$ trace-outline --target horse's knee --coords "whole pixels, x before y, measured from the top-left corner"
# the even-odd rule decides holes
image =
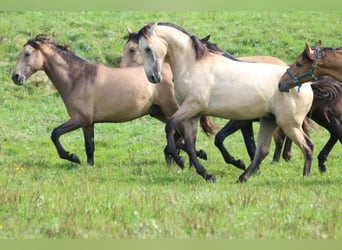
[[[261,160],[262,160],[269,154],[270,150],[270,148],[266,146],[263,146],[259,148],[259,153],[258,155]]]
[[[216,147],[218,147],[222,146],[223,142],[225,138],[223,134],[221,133],[217,133],[215,136],[215,138],[214,143]]]

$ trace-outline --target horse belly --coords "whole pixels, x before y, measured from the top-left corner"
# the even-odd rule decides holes
[[[231,87],[224,88],[219,88],[213,91],[210,100],[208,107],[208,110],[211,115],[218,116],[223,118],[241,120],[257,118],[263,116],[269,112],[269,100],[273,94],[267,90],[255,90],[251,91],[250,92],[251,88],[244,89]]]
[[[125,91],[107,91],[102,93],[101,96],[97,98],[94,109],[94,122],[123,122],[133,120],[145,115],[148,114],[153,103],[153,93],[152,89],[148,88],[144,89],[145,90],[132,88]]]

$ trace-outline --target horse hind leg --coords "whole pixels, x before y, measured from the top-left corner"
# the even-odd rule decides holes
[[[246,169],[242,175],[240,175],[237,181],[238,182],[242,183],[247,181],[251,175],[252,175],[258,170],[261,163],[269,153],[270,146],[272,139],[272,135],[277,125],[274,119],[275,118],[260,118],[260,126],[258,136],[258,142],[256,150],[255,155],[252,162],[248,168]]]
[[[326,172],[327,170],[327,166],[326,168],[325,162],[327,159],[330,152],[338,140],[338,139],[334,134],[330,134],[330,137],[328,141],[318,155],[318,164],[320,172]]]
[[[241,129],[243,133],[246,145],[247,145],[246,140],[249,140],[253,141],[249,143],[254,143],[254,140],[252,124],[252,120],[247,120],[243,121],[237,120],[231,120],[216,134],[215,139],[215,145],[220,151],[224,159],[227,164],[231,164],[235,166],[240,169],[245,170],[246,168],[244,163],[241,159],[237,160],[231,155],[225,147],[223,143],[226,138],[238,130]],[[246,146],[251,158],[253,158],[254,154],[255,153],[251,151],[253,150],[248,150],[248,147]],[[247,134],[252,134],[252,136],[247,136]]]
[[[285,123],[285,124],[281,126],[284,132],[295,144],[299,146],[304,156],[304,161],[303,176],[309,176],[310,174],[311,167],[312,161],[313,144],[311,140],[304,132],[301,126],[297,127],[288,125],[291,123]]]

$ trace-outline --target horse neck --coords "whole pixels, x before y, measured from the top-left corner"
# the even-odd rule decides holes
[[[318,62],[318,67],[319,65],[318,72],[322,75],[329,75],[339,81],[342,81],[342,49],[337,49],[339,50],[328,51],[330,52],[325,52],[325,54],[323,57],[322,63],[321,64],[319,60]]]
[[[70,63],[67,63],[63,57],[53,49],[49,47],[42,47],[41,50],[44,56],[44,65],[43,69],[57,90],[61,95],[63,99],[66,99],[68,95],[73,87],[74,82],[71,77],[75,77],[75,72],[71,75],[70,72],[73,72]]]
[[[195,61],[196,57],[195,52],[193,48],[191,38],[186,34],[181,31],[177,30],[174,28],[166,26],[158,26],[157,34],[166,42],[168,49],[167,54],[165,58],[165,62],[169,63],[174,76],[177,75],[179,71],[187,71],[187,66],[191,67]]]

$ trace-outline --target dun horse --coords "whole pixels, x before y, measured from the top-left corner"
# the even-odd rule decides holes
[[[313,144],[303,131],[302,124],[311,106],[313,95],[310,84],[304,84],[300,93],[294,90],[287,94],[278,91],[278,81],[287,68],[286,66],[267,64],[242,62],[230,59],[214,51],[210,51],[199,39],[193,36],[180,27],[173,24],[164,23],[146,24],[139,32],[139,49],[144,61],[145,74],[152,83],[159,83],[162,79],[161,71],[164,60],[170,64],[174,80],[175,94],[180,107],[168,121],[166,125],[167,143],[166,154],[170,154],[178,164],[182,164],[178,156],[173,135],[177,124],[183,121],[185,129],[185,148],[198,173],[206,180],[215,182],[215,176],[207,173],[205,169],[198,160],[195,153],[195,144],[193,139],[197,134],[198,115],[210,115],[228,119],[245,120],[260,118],[260,127],[258,137],[258,143],[255,155],[251,164],[237,180],[244,183],[255,171],[268,153],[273,131],[279,125],[286,135],[290,137],[301,149],[305,158],[303,173],[307,177],[310,173]]]
[[[325,172],[327,169],[325,162],[330,152],[337,141],[337,140],[342,138],[342,88],[341,83],[328,76],[318,78],[311,86],[314,94],[313,104],[307,117],[310,118],[320,125],[328,130],[330,134],[330,138],[318,155],[318,164],[320,172]],[[246,129],[253,136],[252,124],[253,120],[240,121],[232,120],[216,134],[215,143],[220,149],[227,163],[232,163],[238,167],[244,167],[244,163],[240,160],[236,160],[222,147],[224,139],[230,134],[239,129],[243,131],[246,146],[251,159],[253,158],[255,151],[255,143],[253,137],[245,137]],[[283,152],[283,158],[286,160],[290,160],[291,156],[291,147],[292,143],[290,139],[286,137],[278,126],[274,135],[274,140],[276,145],[273,157],[273,161],[279,161],[284,140],[286,139],[285,146]],[[219,52],[223,55],[229,58],[233,58],[230,54],[222,50],[212,43],[205,39],[206,46]],[[303,128],[306,134],[308,134],[308,121],[303,122]],[[274,64],[278,62],[273,60]]]
[[[215,143],[223,150],[225,149],[221,145],[227,136],[239,130],[241,130],[250,159],[252,160],[254,156],[256,145],[255,147],[255,142],[252,124],[253,120],[243,121],[230,120],[224,127],[216,137]],[[124,46],[123,53],[120,64],[120,67],[127,67],[143,65],[143,60],[140,54],[138,44],[138,33],[131,30],[132,29],[127,28],[128,33],[127,40]],[[286,65],[286,63],[279,59],[271,56],[249,56],[247,57],[240,57],[236,59],[239,60],[253,62],[277,64],[282,65]],[[274,134],[274,139],[276,144],[276,148],[273,157],[273,161],[279,161],[281,152],[285,139],[281,130],[278,128]],[[231,164],[241,169],[245,169],[245,163],[241,160],[235,160],[233,156],[230,155],[228,151],[223,151],[223,156],[227,164]],[[291,154],[290,149],[289,140],[287,140],[283,153],[283,158],[288,160]],[[220,50],[217,46],[209,41],[210,35],[200,40],[211,48],[216,50]],[[229,54],[221,50],[227,57],[233,57]],[[254,120],[258,121],[258,119]]]
[[[16,84],[21,85],[33,74],[39,70],[43,70],[59,92],[67,109],[70,119],[52,131],[51,138],[60,157],[75,163],[81,163],[78,156],[65,150],[59,140],[60,136],[79,128],[83,129],[88,165],[94,165],[94,124],[106,122],[126,122],[140,117],[149,114],[165,122],[177,109],[178,105],[174,96],[173,85],[169,86],[170,82],[165,81],[159,86],[150,83],[145,76],[143,67],[121,68],[113,68],[90,62],[81,58],[70,51],[64,46],[53,42],[46,37],[40,35],[27,41],[20,54],[12,75],[12,79]],[[171,79],[168,69],[163,74],[166,79]]]

